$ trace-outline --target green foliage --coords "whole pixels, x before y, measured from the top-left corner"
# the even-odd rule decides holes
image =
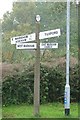
[[[12,31],[13,29],[13,20],[11,16],[11,13],[7,12],[3,15],[2,30],[3,32]]]
[[[33,19],[32,19],[34,8],[35,10],[35,6],[34,2],[31,3],[27,2],[23,3],[25,2],[21,3],[23,2],[18,3],[16,1],[13,5],[13,11],[10,13],[8,12],[4,14],[3,19],[2,26],[2,30],[4,34],[2,40],[2,61],[5,62],[12,62],[10,63],[15,62],[24,62],[25,58],[27,60],[31,55],[34,56],[28,51],[17,51],[14,45],[11,45],[11,40],[10,42],[11,37],[17,36],[20,35],[28,34],[32,32],[32,28],[34,27],[34,23],[32,26],[33,21],[32,23]],[[24,54],[27,53],[26,55]],[[22,55],[22,59],[21,57]]]
[[[57,67],[55,70],[54,68],[42,67],[41,70],[41,91],[42,95],[41,93],[42,100],[41,98],[43,104],[43,101],[49,102],[58,101],[62,99],[63,99],[64,89],[64,74],[57,70]]]
[[[32,88],[33,90],[33,76],[32,78],[28,78],[26,74],[25,73],[25,77],[24,75],[23,71],[21,75],[19,74],[16,75],[11,77],[9,75],[7,79],[3,84],[3,92],[4,90],[3,95],[3,100],[4,102],[2,103],[7,104],[12,104],[10,103],[14,104],[17,104],[27,102],[28,103],[32,103],[33,98],[32,94],[33,96],[32,92],[33,92]]]
[[[79,92],[79,88],[80,90],[79,85],[79,71],[78,73],[79,70],[77,65],[76,67],[75,67],[71,69],[70,70],[70,82],[71,90],[71,94],[72,98],[71,96],[71,101],[75,102],[76,100],[78,103],[79,99],[78,101]],[[76,98],[75,96],[76,94]]]
[[[12,76],[8,76],[4,79],[2,88],[3,104],[4,105],[15,104],[26,103],[30,104],[28,103],[33,103],[34,84],[34,77],[33,66],[29,67],[20,73],[16,73],[18,74]],[[63,103],[64,94],[64,90],[66,79],[65,80],[65,75],[64,71],[61,71],[60,68],[56,67],[55,69],[53,68],[49,68],[45,66],[42,66],[41,64],[41,71],[40,88],[40,102],[43,103],[58,101],[62,101]],[[73,68],[75,69],[70,70],[71,74],[70,72],[70,78],[71,94],[71,101],[77,101],[78,97],[77,96],[79,91],[78,86],[78,79],[79,81],[78,74],[78,67]]]
[[[59,52],[58,56],[63,56],[61,55],[65,54],[65,50],[63,54],[61,53],[61,49],[62,51],[64,50],[63,46],[65,46],[66,42],[66,2],[30,2],[15,2],[14,1],[13,8],[12,12],[6,12],[3,17],[2,28],[2,30],[4,34],[2,40],[2,47],[3,45],[2,51],[3,53],[2,58],[3,62],[11,62],[9,63],[16,62],[25,62],[29,57],[30,51],[27,51],[28,56],[25,54],[26,52],[22,50],[21,49],[18,53],[14,45],[11,45],[10,40],[10,38],[15,36],[27,34],[34,33],[35,31],[36,24],[35,19],[36,14],[40,14],[41,18],[40,27],[40,31],[42,31],[54,29],[60,28],[61,30],[61,35],[58,39],[58,37],[54,38],[51,38],[47,41],[52,42],[57,42],[59,43],[59,47],[60,49],[55,50],[55,54],[57,51],[57,53]],[[76,12],[77,13],[75,5],[71,3],[71,9],[70,26],[70,43],[71,43],[70,47],[71,55],[73,56],[77,56],[77,41],[78,37],[77,35],[78,29],[77,16]],[[54,50],[51,51],[54,53]],[[46,42],[45,39],[44,42]],[[18,56],[19,54],[20,56],[20,57]],[[32,56],[33,52],[31,55]]]

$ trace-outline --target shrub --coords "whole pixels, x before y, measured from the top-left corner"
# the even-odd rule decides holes
[[[15,104],[26,103],[32,104],[33,102],[34,86],[34,71],[33,66],[31,66],[29,67],[20,73],[18,71],[17,74],[12,76],[7,76],[3,82],[2,91],[3,105]],[[46,66],[41,65],[40,74],[40,102],[43,103],[59,101],[63,101],[64,94],[65,82],[66,84],[65,72],[61,70],[60,69],[59,67],[53,68],[49,68]],[[77,101],[77,96],[79,91],[78,86],[78,79],[79,81],[78,74],[78,67],[76,66],[73,70],[73,68],[71,69],[70,67],[70,80],[71,96],[71,101]]]

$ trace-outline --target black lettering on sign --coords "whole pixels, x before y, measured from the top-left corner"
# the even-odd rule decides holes
[[[56,45],[56,43],[52,44],[55,45]]]
[[[18,47],[22,47],[22,45],[18,45]]]
[[[19,39],[28,38],[28,36],[19,36],[21,37],[16,37],[15,40]]]
[[[54,34],[58,34],[58,31],[55,31]]]
[[[21,39],[23,40],[17,40],[16,43],[21,42],[26,42],[26,39]]]
[[[24,47],[34,47],[34,45],[30,45],[26,44],[28,45],[24,45]]]
[[[45,33],[45,36],[54,35],[54,34],[58,34],[58,31],[54,31],[54,32]]]

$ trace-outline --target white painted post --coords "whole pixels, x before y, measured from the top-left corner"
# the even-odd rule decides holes
[[[64,99],[65,111],[65,115],[69,115],[70,113],[70,91],[69,78],[69,59],[70,49],[69,51],[70,45],[70,0],[67,0],[67,26],[66,24],[67,28],[66,41],[66,79],[65,92]]]

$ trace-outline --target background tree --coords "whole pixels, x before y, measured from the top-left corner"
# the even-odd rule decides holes
[[[20,50],[20,51],[15,49],[14,45],[11,45],[10,40],[11,37],[21,35],[33,33],[35,32],[35,18],[36,14],[40,14],[41,18],[40,32],[41,31],[49,30],[59,28],[61,29],[61,35],[60,37],[52,38],[48,39],[48,42],[58,42],[59,44],[59,48],[55,50],[54,49],[50,50],[52,52],[49,52],[55,55],[51,57],[58,57],[65,56],[66,51],[65,53],[66,47],[65,48],[66,40],[66,3],[64,2],[57,3],[51,2],[14,2],[12,12],[6,12],[3,17],[2,28],[3,33],[4,33],[2,41],[3,60],[3,62],[24,62],[30,59],[30,57],[34,55],[34,51],[30,51],[24,50],[26,51]],[[76,13],[76,9],[74,5],[74,4],[71,3],[71,34],[70,38],[71,48],[71,54],[73,57],[77,57],[77,26]],[[46,39],[43,39],[45,40],[41,42],[46,42]]]

